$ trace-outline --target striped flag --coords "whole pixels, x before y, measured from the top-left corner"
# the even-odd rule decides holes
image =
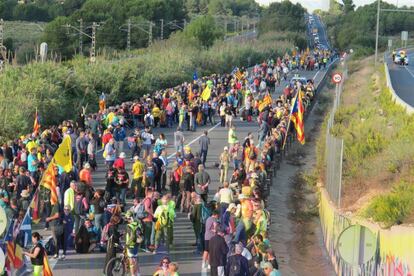
[[[48,257],[45,249],[42,251],[44,251],[43,258],[43,276],[53,276],[53,273],[50,266],[48,261]]]
[[[13,241],[8,241],[7,244],[7,264],[8,268],[20,269],[23,265],[23,256],[21,246],[16,243]]]
[[[268,106],[272,104],[272,99],[270,95],[271,94],[267,94],[259,104],[258,111],[259,109],[259,113],[260,112],[266,108]]]
[[[239,80],[241,80],[243,77],[244,76],[243,73],[242,74],[240,70],[237,70],[235,73],[235,77]]]
[[[55,165],[52,161],[48,166],[41,181],[41,185],[51,191],[51,197],[50,202],[51,200],[51,205],[54,205],[58,203],[58,199],[56,190],[57,184]]]
[[[36,110],[35,116],[34,120],[33,133],[38,133],[40,129],[40,123],[37,108]]]
[[[304,107],[302,101],[301,92],[299,91],[296,96],[292,107],[291,116],[291,121],[293,121],[296,130],[297,136],[298,141],[303,145],[305,143],[304,122],[303,118],[304,112]]]
[[[39,198],[38,196],[39,190],[37,189],[33,197],[30,207],[32,211],[32,220],[34,224],[38,224],[40,222],[39,209]]]

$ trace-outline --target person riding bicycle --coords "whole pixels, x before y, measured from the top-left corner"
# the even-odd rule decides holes
[[[138,251],[139,247],[140,239],[142,239],[141,234],[140,235],[142,228],[140,222],[134,220],[132,211],[127,211],[125,217],[127,221],[126,234],[126,241],[125,245],[127,249],[127,254],[129,259],[130,269],[131,275],[139,275],[138,260],[137,261],[138,255]]]

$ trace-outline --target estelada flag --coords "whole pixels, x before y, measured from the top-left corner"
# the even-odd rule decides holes
[[[34,120],[33,133],[37,133],[35,134],[39,133],[40,127],[40,123],[37,109],[36,111]]]
[[[53,276],[53,273],[50,266],[48,261],[48,257],[46,251],[47,250],[44,250],[43,259],[43,276]]]
[[[202,91],[201,97],[204,101],[208,101],[210,99],[211,95],[211,90],[207,85],[206,87],[203,92]]]
[[[302,101],[301,92],[299,91],[295,99],[294,103],[292,107],[291,115],[291,119],[293,122],[296,130],[297,136],[298,141],[303,145],[305,143],[304,124],[303,116],[304,114],[304,107]]]
[[[57,164],[63,168],[65,172],[70,172],[72,169],[73,164],[72,163],[72,156],[71,139],[69,135],[67,135],[63,140],[58,149],[54,155],[54,159],[56,163]]]
[[[58,202],[57,191],[56,193],[57,181],[56,176],[55,165],[53,161],[48,165],[48,166],[43,176],[41,181],[41,185],[51,191],[51,197],[50,199],[51,205],[57,204]]]

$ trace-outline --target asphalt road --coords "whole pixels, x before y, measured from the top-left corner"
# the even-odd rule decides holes
[[[191,245],[195,243],[195,239],[191,223],[185,214],[178,212],[174,227],[174,246],[168,254],[171,260],[178,262],[180,275],[184,276],[193,275],[207,275],[207,272],[201,270],[201,256],[193,253],[196,247]],[[204,130],[208,130],[211,143],[208,154],[206,168],[212,179],[210,194],[210,199],[218,187],[219,170],[214,167],[215,162],[217,162],[224,146],[228,145],[227,140],[228,130],[216,124],[198,128],[196,132],[184,132],[186,144],[190,144],[193,152],[197,152],[199,148],[198,143],[198,139],[202,134]],[[81,254],[76,254],[73,250],[68,252],[65,260],[58,260],[50,259],[50,264],[55,275],[58,276],[74,275],[78,276],[89,275],[103,275],[105,253]],[[139,264],[142,275],[152,275],[161,258],[168,253],[162,251],[155,255],[148,253],[139,253]],[[239,141],[243,141],[249,132],[256,133],[259,127],[256,122],[242,122],[238,118],[234,120]],[[93,175],[93,185],[97,188],[103,188],[105,185],[105,168],[101,152],[98,156],[98,169]],[[174,129],[159,128],[154,130],[154,134],[164,133],[169,143],[167,150],[169,155],[175,151],[172,146]],[[297,73],[308,79],[314,79],[317,85],[323,77],[325,70],[292,72]],[[283,82],[273,93],[274,98],[282,93],[282,88],[289,82]],[[321,43],[325,43],[326,39],[322,25],[317,21],[320,32]],[[272,189],[277,190],[277,185],[287,185],[276,178]],[[128,159],[126,163],[127,172],[131,171],[132,162]],[[274,220],[272,227],[278,228],[278,222]],[[277,242],[276,235],[269,238],[273,242]],[[281,271],[284,272],[284,264],[281,264]],[[43,236],[47,236],[49,233],[44,231]],[[128,156],[130,156],[128,150],[126,150]],[[129,199],[128,203],[132,203]],[[316,16],[315,19],[319,20]]]
[[[407,66],[398,65],[393,63],[391,56],[387,57],[387,61],[391,82],[394,89],[398,96],[404,101],[411,106],[414,107],[414,95],[413,91],[414,83],[414,64],[412,63],[414,59],[414,52],[412,52],[407,54],[411,63]]]

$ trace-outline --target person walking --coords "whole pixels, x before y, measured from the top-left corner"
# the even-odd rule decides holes
[[[103,157],[105,158],[105,162],[108,168],[112,167],[115,161],[116,157],[116,151],[114,146],[115,142],[115,141],[112,137],[107,144],[105,146]]]
[[[210,239],[209,244],[209,258],[211,269],[211,276],[222,276],[226,275],[225,272],[226,263],[227,259],[227,255],[229,250],[224,238],[225,232],[220,226],[216,225],[216,234]]]
[[[226,146],[225,145],[224,150],[220,156],[220,183],[222,183],[222,184],[226,181],[227,181],[228,176],[228,172],[230,161],[230,155],[228,151],[228,147]]]
[[[236,244],[235,247],[235,254],[231,255],[228,259],[226,267],[226,275],[231,276],[249,276],[249,268],[248,261],[242,254],[244,247],[240,244]]]
[[[83,166],[84,162],[88,161],[87,160],[87,153],[88,141],[86,137],[85,136],[85,132],[83,131],[81,131],[77,139],[76,140],[76,144],[77,162],[77,166],[79,170],[81,170]]]
[[[45,250],[42,244],[40,235],[38,232],[34,232],[33,234],[32,232],[32,243],[33,245],[29,252],[23,252],[24,255],[30,258],[33,268],[33,276],[39,276],[43,275],[42,270],[43,272]]]
[[[180,127],[177,127],[176,131],[174,133],[174,144],[176,151],[176,152],[180,152],[182,155],[184,152],[184,144],[185,138],[183,132],[182,132]]]
[[[207,204],[208,196],[208,189],[211,179],[210,180],[210,175],[205,171],[204,167],[201,163],[198,167],[198,171],[195,175],[195,190],[197,194],[201,197],[205,204],[206,202]]]
[[[206,160],[207,158],[208,150],[210,142],[210,138],[208,136],[208,131],[204,131],[204,135],[201,136],[199,140],[200,150],[200,157],[202,161],[203,166],[205,167]]]
[[[131,194],[132,192],[134,198],[143,198],[144,196],[144,187],[142,186],[144,169],[144,165],[137,155],[133,157],[134,161],[134,162],[132,166],[132,172],[133,178],[131,184]]]
[[[266,120],[261,120],[261,122],[260,123],[260,119],[258,119],[260,124],[260,127],[258,132],[259,138],[258,148],[261,148],[267,135],[268,135],[269,130],[269,126]]]

